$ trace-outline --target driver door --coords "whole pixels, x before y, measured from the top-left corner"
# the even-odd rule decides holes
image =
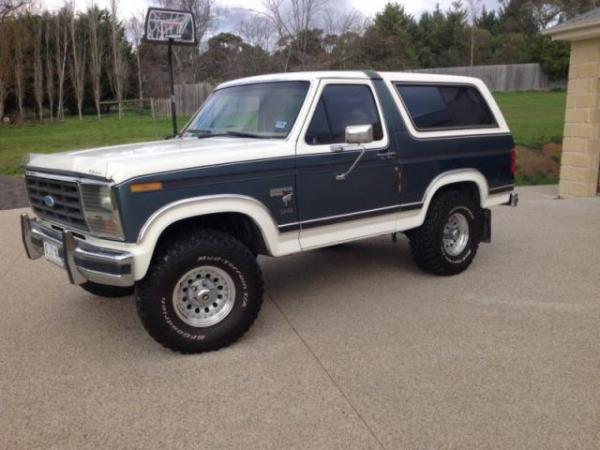
[[[389,139],[379,104],[370,80],[322,80],[314,104],[298,140],[296,164],[296,182],[297,204],[301,230],[300,241],[303,250],[355,238],[365,235],[390,232],[395,230],[395,214],[399,209],[399,187],[398,164],[395,152],[389,146]],[[346,173],[361,153],[361,146],[345,144],[345,128],[352,125],[372,125],[374,141],[364,144],[365,153],[348,176],[342,179],[339,175]]]

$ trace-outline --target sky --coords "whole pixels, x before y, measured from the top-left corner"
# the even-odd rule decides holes
[[[230,31],[235,29],[235,24],[244,9],[257,10],[262,10],[262,0],[215,0],[217,6],[233,8],[237,11],[221,16],[217,22],[219,30]],[[372,17],[376,12],[381,11],[389,0],[332,0],[331,5],[340,5],[345,9],[354,8],[367,17]],[[433,10],[438,2],[443,9],[449,8],[453,0],[401,0],[397,2],[403,4],[407,12],[418,18],[423,12]],[[158,2],[150,0],[120,0],[119,13],[122,19],[126,19],[132,15],[145,12],[146,8]],[[66,0],[39,0],[42,6],[52,10],[60,8]],[[91,4],[91,0],[73,0],[77,10],[82,10]],[[497,0],[483,0],[482,4],[489,8],[495,8],[498,4]],[[94,0],[99,7],[109,8],[109,0]]]

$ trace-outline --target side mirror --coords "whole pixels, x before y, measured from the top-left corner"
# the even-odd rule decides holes
[[[372,125],[351,125],[346,127],[345,132],[345,139],[346,143],[351,144],[365,144],[373,142],[373,129]]]

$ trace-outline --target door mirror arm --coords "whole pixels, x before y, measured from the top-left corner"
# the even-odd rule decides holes
[[[366,149],[364,146],[360,146],[361,151],[357,158],[355,160],[350,167],[345,173],[340,174],[335,177],[337,181],[345,181],[363,157],[366,151]]]
[[[330,147],[332,152],[337,153],[347,150],[357,148],[361,150],[357,158],[346,172],[335,176],[337,181],[345,181],[364,156],[366,149],[364,145],[373,141],[373,129],[372,125],[352,125],[345,128],[345,144],[334,144]]]

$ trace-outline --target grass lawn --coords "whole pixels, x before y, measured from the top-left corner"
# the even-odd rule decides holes
[[[19,126],[0,127],[0,174],[22,174],[21,166],[24,156],[28,153],[44,153],[96,147],[152,140],[160,140],[172,133],[171,118],[152,119],[149,115],[143,115],[128,111],[120,121],[116,115],[104,116],[99,122],[95,116],[87,116],[81,121],[77,118],[69,117],[63,122],[50,123],[28,122]],[[179,117],[177,126],[182,127],[187,121],[188,117]]]
[[[498,93],[494,95],[506,119],[513,134],[516,144],[535,149],[541,149],[546,142],[562,142],[565,112],[566,95],[565,91],[554,91],[552,92],[534,92]]]
[[[20,174],[24,155],[30,152],[44,153],[161,139],[171,133],[171,123],[169,118],[153,119],[149,116],[128,111],[123,119],[119,120],[115,115],[105,116],[99,121],[93,116],[86,116],[82,122],[72,116],[63,122],[45,123],[29,122],[20,126],[0,126],[0,174]],[[513,133],[516,143],[530,148],[539,149],[547,142],[560,142],[562,138],[565,104],[565,92],[525,92],[523,93],[499,93],[495,95]],[[179,118],[178,125],[182,127],[188,118]]]

